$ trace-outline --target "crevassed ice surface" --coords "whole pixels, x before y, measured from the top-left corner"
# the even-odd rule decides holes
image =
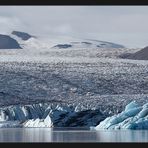
[[[147,82],[148,74],[148,61],[144,61],[121,59],[120,55],[129,53],[133,53],[141,49],[113,48],[114,44],[107,43],[102,47],[95,46],[103,43],[96,41],[77,40],[69,39],[68,41],[59,39],[55,41],[49,40],[45,42],[40,38],[31,38],[26,41],[16,38],[23,49],[5,50],[0,49],[0,108],[1,112],[0,114],[1,126],[8,126],[12,121],[14,126],[43,126],[47,126],[45,118],[49,115],[48,121],[55,127],[89,126],[95,126],[108,116],[121,112],[123,109],[130,101],[135,100],[140,104],[146,103],[148,96]],[[51,48],[59,44],[72,44],[72,48]],[[55,103],[59,104],[50,109],[50,105]],[[71,105],[72,109],[68,106]]]

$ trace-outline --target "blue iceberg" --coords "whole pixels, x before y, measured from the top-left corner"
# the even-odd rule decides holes
[[[128,104],[125,108],[125,110],[118,114],[107,118],[101,122],[100,123],[99,125],[95,127],[96,130],[105,129],[139,129],[148,129],[148,103],[147,103],[142,106],[141,107],[136,101],[132,101],[132,102]]]

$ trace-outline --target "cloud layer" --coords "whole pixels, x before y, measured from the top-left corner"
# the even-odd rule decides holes
[[[100,40],[104,40],[122,44],[126,46],[133,47],[142,47],[148,45],[147,37],[148,39],[148,6],[0,6],[0,33],[9,33],[13,30],[17,30],[26,31],[36,35],[51,37],[61,35],[66,36],[70,36],[84,38],[91,38]]]

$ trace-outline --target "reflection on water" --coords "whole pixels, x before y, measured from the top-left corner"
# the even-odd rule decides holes
[[[97,140],[101,142],[148,142],[148,130],[110,130],[112,131],[108,130],[110,131],[104,130],[106,131],[99,131],[95,134],[97,134]]]
[[[2,128],[4,129],[0,129],[0,142],[148,142],[148,130],[102,130],[98,131],[82,129],[60,129],[40,128]]]
[[[50,142],[52,140],[51,137],[51,129],[49,128],[45,129],[35,128],[3,128],[5,129],[0,129],[0,142]]]

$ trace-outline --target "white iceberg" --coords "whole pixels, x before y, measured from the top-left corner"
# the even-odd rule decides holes
[[[53,125],[53,124],[49,115],[44,119],[38,119],[40,118],[36,119],[31,119],[23,123],[23,127],[52,127]]]
[[[106,118],[104,121],[100,122],[100,124],[94,128],[97,130],[102,129],[148,129],[148,103],[142,106],[138,105],[135,101],[133,101],[126,106],[124,111],[118,114],[111,117]]]

